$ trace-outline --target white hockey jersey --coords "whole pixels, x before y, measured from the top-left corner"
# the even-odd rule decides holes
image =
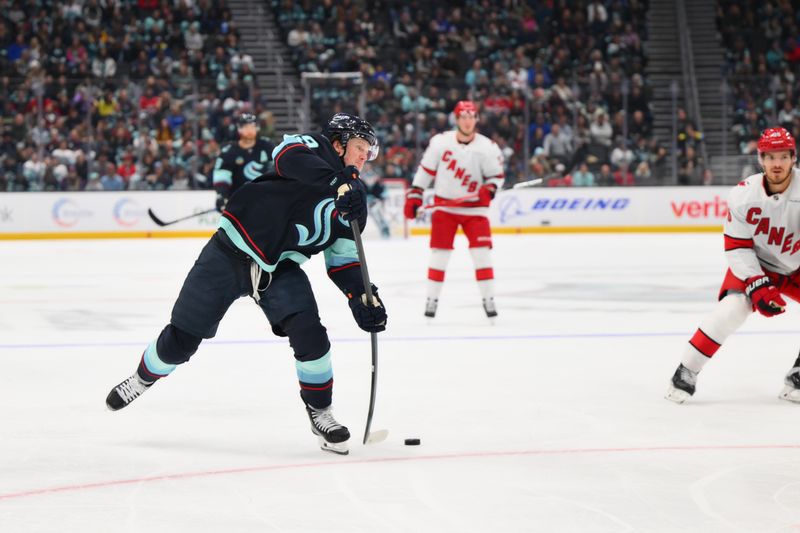
[[[794,273],[800,266],[800,170],[794,168],[791,184],[783,193],[768,195],[765,188],[763,175],[759,173],[748,177],[732,190],[728,199],[728,215],[724,226],[725,254],[731,270],[736,277],[742,280],[755,276],[763,275],[764,269],[777,273],[786,275]]]
[[[476,133],[474,139],[468,144],[459,143],[454,130],[434,135],[425,151],[411,186],[427,189],[434,180],[434,194],[439,199],[458,199],[477,194],[480,187],[487,183],[496,184],[498,191],[504,183],[503,156],[498,145],[484,135]],[[485,216],[488,212],[488,207],[441,207],[442,210],[458,214]]]

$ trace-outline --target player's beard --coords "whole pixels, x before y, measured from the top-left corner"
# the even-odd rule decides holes
[[[788,169],[784,170],[781,174],[775,175],[775,173],[765,168],[764,171],[765,178],[769,186],[776,187],[780,187],[786,184],[792,174],[792,166],[790,165]]]

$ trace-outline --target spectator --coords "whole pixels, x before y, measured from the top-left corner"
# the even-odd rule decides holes
[[[572,185],[578,187],[590,187],[595,185],[595,178],[589,169],[587,163],[584,162],[579,165],[578,170],[572,173]]]
[[[543,148],[545,156],[549,158],[565,164],[570,162],[573,154],[573,139],[566,132],[562,131],[560,124],[553,124],[550,132],[544,137]]]
[[[103,190],[110,191],[119,191],[125,189],[125,182],[121,176],[117,173],[114,165],[110,163],[106,164],[103,172],[99,180]]]
[[[608,120],[606,112],[602,109],[598,109],[594,114],[594,118],[590,126],[591,142],[602,146],[609,149],[612,143],[613,130]]]
[[[602,164],[599,173],[596,177],[596,184],[600,186],[610,186],[617,185],[617,181],[616,181],[609,164]]]

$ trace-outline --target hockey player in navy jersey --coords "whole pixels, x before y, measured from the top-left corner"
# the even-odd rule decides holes
[[[339,113],[329,121],[322,134],[287,135],[273,153],[274,171],[254,180],[232,196],[222,214],[218,230],[206,245],[187,276],[173,309],[170,322],[145,350],[135,373],[111,390],[105,402],[110,410],[123,408],[194,355],[202,339],[214,337],[220,321],[231,304],[241,296],[250,296],[263,311],[276,335],[287,337],[294,354],[301,395],[315,433],[323,450],[346,454],[349,430],[334,419],[331,409],[333,379],[330,344],[309,281],[300,265],[315,254],[323,253],[330,278],[344,293],[355,320],[361,329],[371,332],[384,331],[387,319],[385,308],[376,291],[372,307],[367,305],[358,256],[349,221],[356,220],[363,226],[367,217],[365,185],[358,176],[365,163],[377,156],[378,145],[371,125],[357,116]]]
[[[215,162],[212,178],[213,187],[216,192],[216,206],[218,211],[222,212],[230,196],[243,185],[255,179],[271,170],[272,152],[275,146],[266,138],[257,136],[257,121],[256,116],[250,113],[242,113],[237,119],[239,139],[222,147],[221,151]]]

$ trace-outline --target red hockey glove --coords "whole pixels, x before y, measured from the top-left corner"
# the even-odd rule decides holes
[[[762,276],[753,276],[745,281],[746,285],[745,292],[750,299],[755,309],[764,316],[771,317],[785,312],[786,303],[779,291],[771,281],[767,275]]]
[[[497,187],[493,184],[486,184],[481,186],[478,192],[478,200],[477,205],[483,207],[488,207],[490,204],[496,193]]]
[[[412,187],[407,192],[404,207],[404,214],[406,218],[413,219],[416,217],[418,209],[421,207],[423,199],[423,189],[416,187]]]

